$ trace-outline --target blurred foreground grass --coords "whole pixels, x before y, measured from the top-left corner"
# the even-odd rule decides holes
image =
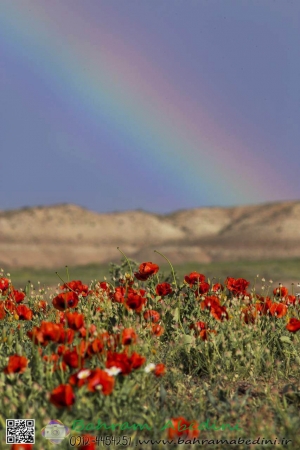
[[[250,281],[250,288],[254,287],[254,280],[256,279],[256,285],[259,289],[263,277],[266,281],[273,280],[273,286],[282,283],[291,290],[291,282],[295,283],[295,291],[297,291],[297,285],[300,281],[300,258],[298,259],[274,260],[252,261],[218,262],[205,264],[191,262],[182,264],[174,264],[174,269],[178,278],[183,281],[184,276],[194,271],[202,273],[208,278],[215,278],[216,282],[224,282],[227,276],[238,278],[244,278]],[[3,267],[4,271],[10,273],[13,284],[17,289],[23,288],[30,281],[37,288],[38,280],[42,286],[55,286],[61,282],[55,271],[67,282],[67,278],[66,267],[59,267],[55,269],[9,268]],[[80,280],[87,285],[93,280],[103,281],[105,276],[110,281],[109,264],[88,264],[90,265],[68,267],[70,280]],[[164,263],[160,265],[160,282],[164,281],[162,275],[167,276],[171,273],[169,265]]]

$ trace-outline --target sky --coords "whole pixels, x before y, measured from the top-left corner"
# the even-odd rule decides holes
[[[126,0],[21,0],[0,0],[0,210],[61,203],[73,203],[98,212],[110,212],[141,209],[155,213],[169,213],[176,210],[212,206],[234,206],[300,199],[300,83],[300,2],[296,0]]]

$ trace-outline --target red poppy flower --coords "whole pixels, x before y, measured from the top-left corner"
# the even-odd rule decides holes
[[[9,311],[10,313],[14,314],[16,311],[16,305],[12,299],[6,299],[4,302],[5,309]]]
[[[287,313],[287,307],[285,304],[281,303],[272,303],[272,304],[269,309],[270,313],[273,316],[277,316],[275,317],[280,318],[286,315]]]
[[[255,304],[255,307],[258,312],[262,315],[267,315],[272,304],[272,302],[270,298],[268,297],[264,298],[262,298],[262,301],[258,303]]]
[[[207,327],[206,323],[200,321],[190,325],[189,328],[194,330],[196,335],[196,336],[200,336],[201,332],[202,331],[206,329]]]
[[[296,318],[290,318],[289,323],[286,325],[286,329],[289,331],[294,333],[300,329],[300,320]]]
[[[241,285],[238,283],[236,282],[239,281],[231,277],[227,277],[226,281],[225,279],[225,284],[228,290],[232,292],[234,293],[232,294],[237,294],[244,293],[244,289],[245,283]]]
[[[64,346],[66,345],[59,345],[56,350],[58,355],[60,356],[64,354],[63,353],[68,349]]]
[[[228,314],[225,306],[215,305],[213,305],[210,310],[211,313],[214,318],[219,321],[223,321],[224,319],[228,320],[229,319],[229,315]]]
[[[11,292],[8,298],[16,302],[17,303],[19,303],[23,301],[25,297],[25,293],[24,292],[20,292],[17,290],[13,289],[13,292]]]
[[[39,327],[35,327],[30,331],[27,332],[27,336],[37,344],[39,343],[44,346],[48,344],[50,341],[57,342],[59,341],[61,333],[62,328],[61,325],[52,323],[53,322],[48,322],[42,321],[41,326]]]
[[[147,263],[142,263],[139,267],[139,272],[134,273],[135,277],[139,280],[141,281],[145,281],[152,275],[156,274],[159,270],[159,266],[151,262],[145,262]]]
[[[80,357],[85,357],[87,356],[87,352],[89,344],[86,340],[82,339],[79,344],[79,345],[77,344],[78,353],[82,356]]]
[[[46,312],[47,306],[47,302],[42,300],[41,299],[38,303],[38,308],[44,312]]]
[[[77,305],[79,300],[78,297],[77,293],[71,292],[72,291],[64,293],[59,294],[55,297],[54,297],[52,302],[54,307],[59,310],[62,311],[69,308],[75,308]]]
[[[78,353],[77,349],[72,349],[74,350],[66,350],[63,355],[63,360],[65,363],[67,365],[72,368],[76,368],[81,367],[81,369],[84,365],[84,358],[80,355]]]
[[[165,375],[166,371],[165,365],[162,363],[160,363],[156,365],[154,370],[154,374],[157,378],[158,377]]]
[[[208,339],[208,333],[212,333],[216,334],[218,333],[214,330],[208,329],[204,329],[200,331],[199,336],[203,341],[209,340]]]
[[[142,263],[139,267],[139,273],[144,274],[152,275],[157,273],[159,271],[159,267],[158,265],[151,262],[145,262],[147,263]]]
[[[279,286],[279,287],[274,289],[273,292],[274,296],[276,296],[282,298],[287,296],[288,294],[288,290],[287,288],[283,286]]]
[[[217,283],[213,285],[212,290],[213,291],[215,292],[222,291],[224,290],[224,286],[222,284],[218,283]]]
[[[140,313],[141,312],[143,307],[146,303],[147,300],[136,293],[129,292],[127,298],[125,298],[125,306],[128,310],[129,309],[135,310],[136,313]]]
[[[163,282],[165,283],[158,284],[156,287],[156,294],[159,296],[163,297],[167,295],[172,293],[173,291],[171,285],[169,283]]]
[[[246,280],[242,278],[237,279],[229,277],[228,276],[225,282],[227,289],[233,293],[235,295],[243,294],[244,295],[246,294],[246,290],[248,287],[250,283]]]
[[[113,390],[115,382],[114,377],[108,374],[106,371],[97,368],[93,370],[92,370],[87,382],[88,388],[90,391],[95,392],[99,389],[105,395],[110,395]]]
[[[151,326],[152,330],[152,334],[159,337],[160,336],[164,333],[164,329],[161,325],[157,324],[152,324]]]
[[[207,296],[200,304],[202,310],[206,309],[210,309],[215,306],[220,306],[220,301],[218,297],[214,296]]]
[[[116,287],[114,293],[110,293],[109,296],[110,297],[112,301],[119,303],[123,303],[124,301],[124,296],[126,291],[124,287]]]
[[[120,368],[123,375],[127,375],[132,372],[131,371],[132,369],[131,365],[131,361],[130,359],[125,352],[121,353],[113,352],[109,351],[107,355],[106,368],[110,368],[116,366],[114,367]]]
[[[200,321],[198,322],[194,323],[196,324],[192,324],[188,327],[191,329],[197,330],[202,331],[200,330],[206,329],[207,325],[206,326],[205,322]]]
[[[75,331],[69,328],[62,328],[61,326],[60,336],[57,342],[63,344],[72,344],[75,335]]]
[[[295,305],[296,301],[296,296],[292,295],[287,295],[285,298],[284,304],[285,303],[287,305]]]
[[[209,291],[210,287],[209,283],[205,282],[201,282],[197,287],[195,291],[195,295],[197,296],[206,294]]]
[[[9,361],[7,366],[4,370],[4,373],[8,374],[13,373],[22,373],[26,370],[28,363],[28,361],[26,357],[17,355],[13,355],[9,357]]]
[[[77,312],[73,312],[73,313],[70,312],[65,314],[68,324],[69,327],[74,330],[78,330],[83,326],[84,326],[84,315]]]
[[[155,323],[159,322],[160,318],[160,314],[156,311],[154,310],[148,310],[144,312],[143,316],[146,321],[152,321],[150,322]]]
[[[4,301],[0,301],[0,320],[4,319],[5,315],[6,317],[5,305]]]
[[[9,280],[9,279],[2,277],[0,279],[0,289],[2,292],[2,293],[8,289],[10,281]]]
[[[193,272],[189,275],[185,276],[184,280],[190,285],[190,287],[196,284],[196,286],[199,282],[199,284],[205,281],[205,275],[195,272]]]
[[[92,356],[99,353],[103,353],[104,349],[104,344],[103,340],[97,338],[90,342],[88,346],[87,352],[89,356]]]
[[[182,437],[184,439],[190,439],[197,438],[199,435],[198,425],[196,422],[192,421],[188,421],[183,417],[176,417],[178,418],[173,418],[171,419],[172,427],[168,427],[168,439],[173,439],[178,437]]]
[[[96,331],[97,331],[97,327],[93,324],[91,325],[90,326],[90,327],[88,331],[89,335],[89,336],[93,336]],[[87,333],[87,331],[84,325],[83,327],[81,327],[78,331],[80,336],[82,337],[86,337]]]
[[[139,368],[145,363],[146,359],[146,358],[142,356],[135,352],[130,356],[129,360],[132,368],[133,369],[137,369]]]
[[[21,305],[17,306],[16,310],[19,317],[19,320],[31,320],[33,316],[33,311],[30,309],[25,305]]]
[[[73,405],[75,402],[75,395],[73,391],[72,386],[69,384],[61,384],[51,392],[50,396],[49,401],[57,407],[60,408]]]
[[[110,286],[107,282],[103,281],[104,282],[100,282],[100,288],[105,291],[108,292],[110,290]]]
[[[136,342],[137,338],[137,335],[133,329],[134,328],[127,328],[122,331],[122,344],[125,345],[129,345]]]
[[[147,279],[151,276],[147,274],[140,274],[139,272],[135,272],[134,275],[139,281],[144,281],[149,280]]]
[[[75,281],[68,282],[61,286],[60,287],[61,290],[66,289],[70,289],[78,294],[80,294],[85,297],[86,295],[87,297],[88,290],[88,286],[83,284],[82,283],[80,280],[73,280]]]

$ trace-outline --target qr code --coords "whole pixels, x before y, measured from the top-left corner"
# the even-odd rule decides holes
[[[6,444],[35,444],[35,419],[6,419]]]

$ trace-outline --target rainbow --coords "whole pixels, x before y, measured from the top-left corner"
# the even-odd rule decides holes
[[[225,204],[256,203],[266,197],[270,200],[276,200],[272,183],[278,175],[276,171],[263,155],[258,159],[244,143],[229,135],[197,104],[172,85],[172,80],[167,80],[161,68],[148,61],[146,57],[122,40],[117,31],[113,38],[106,28],[99,28],[80,11],[81,4],[71,9],[69,2],[51,2],[5,1],[0,4],[0,46],[13,57],[22,60],[31,71],[36,83],[41,79],[52,94],[74,112],[82,123],[100,133],[104,130],[109,134],[119,152],[123,152],[122,165],[125,160],[130,168],[147,173],[148,178],[162,183],[161,188],[163,193],[164,179],[175,195],[194,204],[200,202]],[[101,149],[98,155],[86,148],[83,156],[84,142],[70,136],[70,140],[78,157],[97,163],[101,160]],[[71,127],[62,130],[61,138],[75,134]],[[285,195],[292,195],[285,186]]]

